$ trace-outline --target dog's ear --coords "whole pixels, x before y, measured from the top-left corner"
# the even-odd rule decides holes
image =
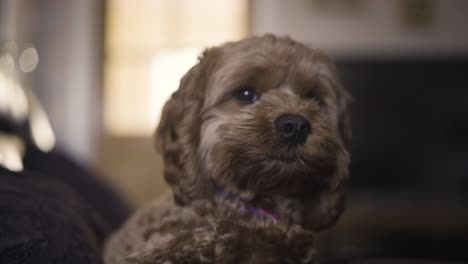
[[[315,231],[321,231],[335,224],[345,207],[345,199],[349,178],[348,169],[350,161],[349,150],[350,152],[352,134],[351,127],[351,105],[353,99],[349,92],[345,90],[339,80],[336,68],[332,68],[335,81],[335,89],[337,97],[336,115],[337,117],[337,131],[343,147],[338,153],[336,164],[337,166],[335,176],[330,178],[330,182],[328,186],[321,191],[310,197],[306,197],[303,202],[305,208],[304,221],[304,226]]]
[[[203,53],[199,60],[198,64],[191,68],[181,80],[179,88],[166,103],[163,109],[159,125],[154,135],[155,139],[156,149],[162,154],[164,162],[164,176],[167,182],[173,187],[175,196],[177,202],[183,203],[197,196],[204,189],[200,186],[203,180],[200,175],[199,170],[198,154],[197,150],[200,139],[200,129],[202,121],[201,112],[204,103],[206,87],[208,83],[208,78],[213,67],[214,61],[213,49],[209,49]]]
[[[351,142],[351,119],[350,106],[353,100],[351,95],[340,85],[337,92],[338,96],[337,110],[338,122],[338,132],[344,148],[338,154],[336,163],[337,163],[336,173],[328,187],[319,192],[314,196],[306,198],[303,202],[305,208],[304,221],[304,226],[315,231],[320,231],[326,229],[335,224],[338,219],[345,208],[345,198],[349,179],[348,168],[350,161],[349,153]]]

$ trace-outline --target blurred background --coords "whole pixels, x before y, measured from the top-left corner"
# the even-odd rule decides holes
[[[161,159],[154,150],[151,136],[157,124],[163,103],[178,86],[179,79],[195,62],[198,55],[204,48],[245,37],[269,32],[289,36],[308,45],[326,50],[336,62],[344,85],[354,95],[353,116],[352,182],[348,209],[337,227],[324,233],[319,244],[324,259],[348,259],[372,256],[410,257],[466,261],[468,257],[468,155],[468,1],[454,0],[171,0],[0,0],[0,64],[16,74],[23,85],[34,92],[42,103],[49,117],[56,139],[56,148],[70,155],[82,164],[99,171],[103,178],[122,192],[131,204],[139,206],[162,192],[166,187],[161,175],[162,165]]]

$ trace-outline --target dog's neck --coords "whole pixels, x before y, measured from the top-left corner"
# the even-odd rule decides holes
[[[263,208],[259,208],[254,206],[248,201],[241,198],[240,196],[233,193],[230,193],[221,186],[213,182],[213,185],[215,189],[215,195],[220,199],[232,203],[236,203],[240,204],[240,209],[258,219],[271,219],[274,223],[278,222],[280,218],[279,214],[270,211]]]

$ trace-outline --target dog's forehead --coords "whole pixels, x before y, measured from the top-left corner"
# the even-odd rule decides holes
[[[301,78],[311,82],[321,76],[331,79],[335,79],[335,74],[328,57],[321,52],[312,50],[301,46],[301,48],[291,49],[277,49],[270,47],[263,49],[253,47],[249,49],[244,48],[225,51],[221,57],[218,66],[208,78],[205,100],[204,109],[212,107],[227,96],[231,95],[237,90],[243,86],[260,79],[268,79],[268,83],[272,85],[269,89],[277,88],[281,82],[287,80],[292,83],[296,79]]]

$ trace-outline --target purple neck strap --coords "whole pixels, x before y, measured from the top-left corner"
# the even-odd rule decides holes
[[[247,212],[258,218],[268,218],[272,219],[275,223],[279,220],[279,216],[277,213],[271,212],[265,209],[261,208],[259,208],[249,205],[248,202],[243,200],[236,195],[226,192],[223,187],[220,186],[213,182],[216,191],[216,195],[222,198],[231,202],[238,201],[240,201]]]

